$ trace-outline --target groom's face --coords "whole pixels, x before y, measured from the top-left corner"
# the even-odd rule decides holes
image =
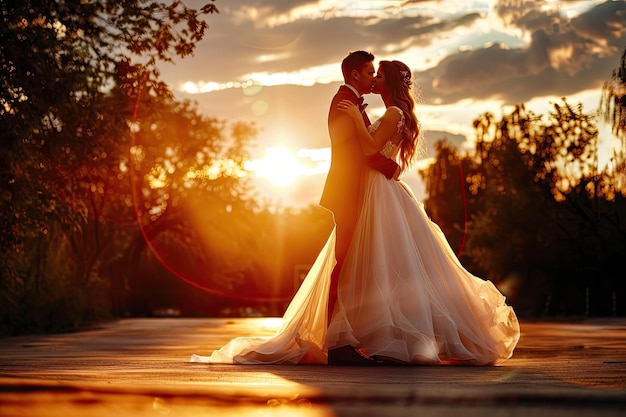
[[[373,62],[367,62],[363,67],[360,72],[359,71],[356,78],[357,85],[355,85],[360,94],[368,94],[371,92],[375,76],[375,71],[374,67]]]

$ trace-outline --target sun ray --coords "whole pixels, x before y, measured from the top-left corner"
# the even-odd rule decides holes
[[[285,186],[291,183],[298,177],[303,175],[303,167],[298,161],[294,154],[289,149],[282,147],[270,147],[265,150],[265,159],[249,161],[245,166],[245,168],[256,173],[257,177],[264,177],[276,185],[281,186]]]

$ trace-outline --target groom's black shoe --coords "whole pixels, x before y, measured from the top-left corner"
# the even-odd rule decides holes
[[[328,351],[328,365],[333,366],[374,366],[378,365],[376,361],[366,358],[361,355],[351,346],[342,346]]]

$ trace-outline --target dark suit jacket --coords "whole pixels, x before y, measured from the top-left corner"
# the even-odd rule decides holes
[[[331,164],[321,198],[320,204],[334,213],[336,221],[345,216],[354,217],[360,206],[361,188],[361,177],[366,164],[381,172],[389,178],[393,177],[398,166],[395,162],[377,153],[368,157],[364,156],[355,129],[353,135],[346,137],[338,137],[337,132],[333,130],[333,123],[341,113],[338,109],[338,102],[344,99],[349,100],[358,105],[358,99],[352,90],[345,86],[341,86],[339,90],[333,98],[330,107],[328,118],[329,131],[331,142]],[[366,115],[363,111],[364,122],[369,126],[370,122]]]

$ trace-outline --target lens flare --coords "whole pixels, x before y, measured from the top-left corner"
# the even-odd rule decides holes
[[[291,300],[291,295],[286,297],[255,295],[236,293],[235,290],[225,291],[202,284],[202,279],[190,276],[172,265],[167,258],[176,258],[172,254],[164,253],[157,248],[154,241],[156,236],[151,237],[143,223],[142,215],[147,212],[154,214],[154,207],[147,206],[142,195],[143,184],[142,180],[147,179],[151,186],[160,187],[166,179],[161,177],[162,171],[153,167],[147,177],[142,177],[138,168],[143,161],[143,148],[137,145],[136,136],[138,129],[137,115],[139,104],[139,95],[133,113],[133,121],[129,129],[131,142],[129,159],[133,161],[134,169],[129,169],[134,210],[137,225],[148,249],[157,261],[174,276],[187,284],[204,292],[219,296],[243,301],[266,302],[283,302]],[[162,211],[166,211],[166,206],[156,208]],[[197,241],[196,245],[202,243]],[[199,174],[194,171],[194,175]]]

